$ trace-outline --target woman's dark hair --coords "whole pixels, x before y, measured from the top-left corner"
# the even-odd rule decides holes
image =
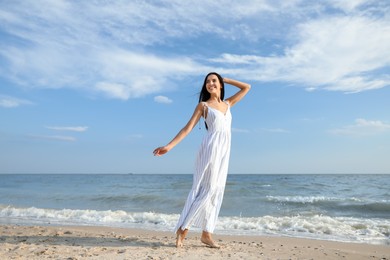
[[[199,95],[199,103],[203,101],[207,101],[210,97],[210,93],[207,90],[206,85],[208,76],[212,75],[216,75],[219,81],[221,86],[220,99],[223,100],[224,100],[224,93],[225,95],[224,86],[224,82],[222,76],[215,72],[211,72],[207,74],[204,80],[204,82],[201,91]],[[204,121],[206,129],[208,129],[207,123],[205,122]]]
[[[207,74],[204,80],[204,81],[199,97],[199,103],[203,101],[207,101],[210,97],[210,93],[207,91],[206,86],[208,76],[212,75],[216,75],[217,76],[221,86],[220,100],[224,100],[224,93],[225,95],[224,88],[224,84],[222,76],[215,72],[211,72]]]

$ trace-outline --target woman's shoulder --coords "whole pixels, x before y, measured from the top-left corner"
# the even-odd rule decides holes
[[[201,101],[203,102],[199,102],[196,107],[195,109],[197,110],[201,110],[202,111],[208,108],[208,106],[207,102]]]
[[[198,109],[198,107],[203,109],[204,108],[205,108],[209,107],[209,103],[208,105],[207,101],[202,101],[198,103],[197,107]]]

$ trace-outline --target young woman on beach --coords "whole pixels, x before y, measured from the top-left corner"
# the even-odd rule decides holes
[[[250,88],[250,84],[227,78],[223,78],[217,73],[211,71],[205,78],[199,98],[199,103],[189,121],[167,145],[156,148],[153,152],[155,156],[161,156],[169,151],[187,136],[202,117],[204,118],[207,132],[202,142],[196,161],[192,187],[177,225],[175,229],[176,233],[176,246],[181,247],[188,232],[189,228],[193,225],[202,228],[201,242],[212,248],[217,248],[221,247],[212,239],[212,234],[214,230],[222,202],[226,182],[230,152],[231,132],[231,117],[230,109],[247,94]],[[224,100],[224,93],[225,83],[237,87],[239,90],[232,96]]]

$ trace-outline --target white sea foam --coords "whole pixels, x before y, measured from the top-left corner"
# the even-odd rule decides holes
[[[239,233],[251,235],[255,234],[282,235],[298,237],[304,237],[330,240],[354,242],[360,242],[386,244],[390,244],[390,221],[382,219],[363,219],[347,217],[332,217],[319,215],[311,216],[288,216],[280,217],[268,216],[249,218],[227,217],[221,217],[219,223],[218,228],[231,232],[233,230]]]
[[[301,203],[305,203],[326,202],[341,202],[348,201],[359,202],[363,202],[363,200],[356,198],[352,197],[347,199],[343,198],[332,197],[320,196],[266,196],[266,197],[269,201],[282,202],[280,203],[286,202]]]
[[[390,244],[390,220],[386,219],[364,219],[348,217],[332,217],[319,215],[311,216],[285,216],[281,217],[269,216],[254,217],[250,218],[236,217],[220,217],[215,232],[225,234],[248,235],[277,235],[314,238],[330,240],[371,243]],[[121,227],[126,227],[172,231],[178,219],[179,214],[165,214],[150,212],[128,212],[120,210],[115,211],[79,210],[64,209],[60,210],[50,209],[45,209],[32,207],[28,208],[18,208],[10,206],[0,206],[0,223],[34,224],[89,225],[97,225]]]
[[[178,215],[171,214],[164,214],[149,212],[139,212],[131,213],[120,210],[114,211],[109,210],[105,211],[89,210],[78,210],[64,209],[60,210],[35,208],[36,207],[24,208],[5,207],[0,206],[0,216],[1,222],[18,222],[27,223],[32,222],[46,224],[66,224],[70,225],[74,224],[81,225],[100,225],[115,226],[148,228],[153,227],[164,229],[164,227],[174,226],[174,223],[178,220]]]

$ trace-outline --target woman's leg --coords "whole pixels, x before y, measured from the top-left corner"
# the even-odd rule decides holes
[[[183,243],[186,236],[188,232],[188,229],[182,230],[181,227],[177,230],[176,235],[177,235],[176,240],[176,247],[178,248],[183,246]]]
[[[213,241],[212,237],[210,232],[204,231],[203,230],[201,238],[201,242],[212,248],[220,248],[220,245],[219,245]]]

